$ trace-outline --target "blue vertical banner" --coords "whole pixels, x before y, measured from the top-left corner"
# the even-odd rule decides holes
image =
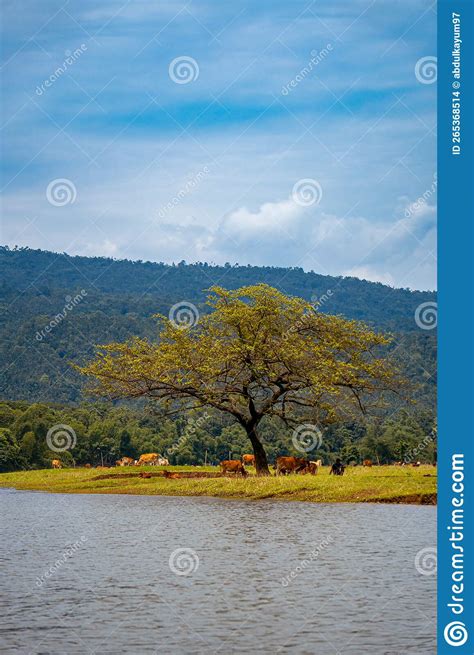
[[[474,392],[472,383],[474,364],[474,275],[473,271],[474,217],[473,124],[474,115],[473,92],[474,0],[441,0],[438,4],[438,144],[439,286],[438,330],[439,338],[438,464],[439,468],[438,521],[438,655],[456,653],[473,655],[474,651],[474,577],[473,572],[474,550],[473,528],[474,518],[474,456]]]

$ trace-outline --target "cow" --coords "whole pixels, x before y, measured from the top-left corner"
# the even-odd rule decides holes
[[[220,467],[223,474],[229,473],[233,473],[237,475],[242,475],[243,477],[247,476],[247,472],[244,467],[240,460],[225,460],[220,463]]]
[[[315,462],[317,466],[319,469],[322,465],[322,461],[323,460],[319,459]]]
[[[368,459],[364,459],[362,463],[364,467],[372,467],[373,463],[372,460]]]
[[[91,468],[91,464],[90,463],[86,463],[84,466],[84,468],[90,469]]]
[[[139,459],[137,465],[141,466],[144,465],[156,465],[157,462],[160,456],[159,454],[155,453],[145,453],[147,454],[142,454]]]
[[[319,469],[318,462],[316,461],[310,461],[308,465],[303,469],[299,472],[302,474],[307,474],[316,475],[318,472],[318,467]]]
[[[159,457],[157,461],[157,465],[160,466],[169,466],[169,461],[168,459],[163,457]]]
[[[413,467],[417,467],[421,466],[421,462],[419,461],[415,461],[417,462],[413,462],[412,465]]]
[[[255,466],[255,456],[251,454],[244,454],[241,459],[241,460],[244,465]]]
[[[61,460],[57,459],[53,459],[51,463],[53,469],[58,469],[62,468],[62,465]]]
[[[341,476],[344,474],[345,468],[345,467],[342,462],[338,457],[332,466],[330,472],[330,474]]]
[[[125,456],[115,462],[116,466],[132,466],[134,463],[134,459],[130,457]]]
[[[276,459],[276,473],[277,475],[300,472],[306,469],[310,466],[310,461],[306,459],[302,458],[281,456]]]

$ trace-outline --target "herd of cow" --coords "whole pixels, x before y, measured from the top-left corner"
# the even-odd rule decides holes
[[[294,473],[315,475],[323,464],[321,459],[314,461],[299,457],[281,456],[276,458],[276,464],[274,468],[276,475],[285,475]],[[115,466],[143,466],[148,465],[165,466],[169,466],[169,460],[166,458],[156,453],[147,453],[141,455],[138,460],[130,457],[125,456],[115,462]],[[255,456],[250,454],[244,454],[240,460],[225,460],[220,463],[221,473],[226,474],[240,475],[244,477],[248,475],[245,465],[250,466],[255,466]],[[331,467],[330,474],[337,475],[343,475],[346,467],[338,457]],[[58,469],[62,468],[62,462],[58,459],[52,459],[52,468]],[[362,463],[364,467],[371,467],[374,463],[369,459],[365,459]],[[411,466],[420,466],[420,462],[413,462]],[[397,462],[397,465],[405,466],[405,462]],[[91,468],[91,464],[86,464],[85,468]],[[107,468],[109,467],[99,466],[95,468]]]

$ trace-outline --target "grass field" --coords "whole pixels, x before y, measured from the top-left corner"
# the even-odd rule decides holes
[[[104,470],[79,468],[54,470],[48,469],[0,474],[0,487],[63,493],[132,494],[146,495],[209,496],[240,499],[275,499],[317,502],[374,502],[436,504],[436,468],[427,465],[419,467],[375,466],[371,468],[349,467],[343,477],[329,476],[329,467],[323,467],[316,476],[306,475],[275,476],[260,478],[250,475],[245,479],[226,477],[187,479],[167,479],[163,477],[142,478],[138,477],[140,471],[159,472],[160,467],[141,467],[139,472],[134,468],[115,468]],[[206,471],[216,473],[218,469],[211,467],[170,467],[166,471]]]

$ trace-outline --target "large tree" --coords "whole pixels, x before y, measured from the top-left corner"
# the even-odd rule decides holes
[[[253,448],[258,474],[269,474],[266,453],[257,429],[264,417],[276,416],[289,425],[305,424],[323,426],[379,403],[383,392],[400,386],[399,374],[379,352],[389,341],[388,336],[377,334],[361,323],[323,314],[303,299],[287,296],[263,283],[234,290],[213,287],[207,300],[213,310],[203,315],[195,327],[185,328],[160,315],[160,339],[156,344],[137,337],[125,343],[113,343],[99,348],[96,359],[79,370],[94,380],[93,388],[96,393],[114,398],[150,398],[161,404],[164,413],[211,407],[233,416],[246,432]]]

